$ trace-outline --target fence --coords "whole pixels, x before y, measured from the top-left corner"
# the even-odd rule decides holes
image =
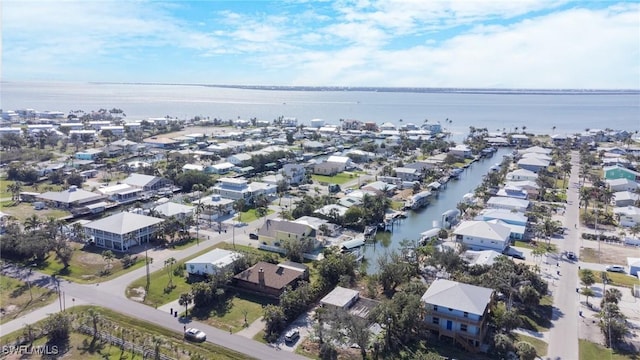
[[[131,351],[142,354],[144,358],[153,358],[163,360],[176,360],[176,359],[161,353],[155,358],[155,350],[138,345],[131,342],[126,341],[121,338],[112,335],[106,332],[102,331],[97,331],[96,338],[114,345],[121,347],[125,351]],[[85,325],[80,325],[77,330],[82,333],[93,336],[93,328]]]

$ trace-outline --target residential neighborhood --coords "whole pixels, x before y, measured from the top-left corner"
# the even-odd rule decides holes
[[[2,211],[0,215],[3,281],[26,285],[19,295],[2,298],[2,346],[30,345],[51,336],[53,327],[67,323],[68,332],[84,339],[90,354],[102,353],[95,343],[114,344],[134,358],[214,358],[218,351],[225,351],[223,358],[420,358],[495,359],[570,358],[587,347],[609,349],[624,357],[640,350],[639,276],[640,262],[640,142],[626,131],[607,129],[596,132],[600,141],[578,134],[560,142],[550,136],[519,132],[497,132],[474,128],[457,144],[439,123],[379,124],[355,120],[342,121],[340,127],[315,118],[306,127],[295,118],[222,120],[165,118],[127,119],[120,109],[100,110],[18,122],[14,116],[0,130],[2,151]],[[112,331],[111,311],[150,322],[139,326],[135,335]],[[195,330],[206,332],[201,344],[185,341]],[[42,296],[40,303],[32,304],[33,288]],[[75,343],[64,351],[75,355],[81,345]]]

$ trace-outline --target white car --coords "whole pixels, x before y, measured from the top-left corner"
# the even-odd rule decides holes
[[[202,331],[198,329],[194,328],[187,328],[184,334],[185,339],[192,341],[202,342],[206,340],[206,334]]]
[[[623,273],[625,272],[625,268],[623,266],[617,265],[610,265],[605,268],[607,270],[605,271],[614,272]]]

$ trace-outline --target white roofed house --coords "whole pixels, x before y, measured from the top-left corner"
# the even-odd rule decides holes
[[[236,166],[240,166],[241,167],[249,165],[249,163],[252,157],[250,154],[244,153],[239,153],[229,156],[227,159],[228,162]]]
[[[535,182],[538,178],[538,174],[532,171],[525,169],[518,169],[507,173],[505,177],[507,181],[533,181]]]
[[[127,184],[133,187],[139,188],[146,192],[156,192],[160,190],[167,189],[171,189],[173,184],[170,180],[165,178],[149,175],[134,173],[122,181],[122,183]]]
[[[214,249],[214,250],[190,260],[185,263],[187,272],[189,275],[208,276],[214,275],[223,272],[228,272],[233,271],[233,264],[243,256],[238,252],[221,249]]]
[[[417,170],[419,169],[404,167],[397,167],[393,169],[396,173],[396,177],[400,178],[403,181],[416,181],[421,179],[421,173]]]
[[[535,156],[527,156],[529,157],[524,157],[517,162],[517,166],[522,169],[525,169],[537,173],[546,168],[550,165],[550,161],[545,159],[540,158]]]
[[[300,164],[285,164],[281,170],[282,173],[286,179],[288,179],[289,184],[294,185],[300,184],[305,180],[306,176],[306,170],[304,166]]]
[[[423,295],[421,299],[426,308],[425,325],[430,329],[437,332],[439,338],[445,336],[450,338],[470,352],[476,353],[484,343],[488,328],[489,313],[494,300],[493,289],[476,286],[443,279],[436,279]]]
[[[501,253],[506,249],[510,242],[511,232],[511,228],[498,219],[491,221],[463,221],[455,230],[456,240],[464,244],[469,248],[473,250],[494,250]]]
[[[530,204],[528,200],[512,198],[513,197],[506,197],[494,196],[489,199],[486,203],[487,208],[495,209],[499,209],[514,210],[521,212],[526,212]]]
[[[69,210],[75,215],[94,213],[98,213],[104,211],[107,203],[105,202],[106,198],[104,195],[95,193],[80,189],[75,186],[70,186],[67,190],[56,192],[47,192],[37,195],[36,198],[52,207],[60,208]]]
[[[463,159],[472,157],[472,150],[467,145],[461,144],[456,145],[456,146],[449,149],[449,153],[452,155]]]
[[[82,225],[90,239],[97,246],[117,251],[127,251],[131,247],[136,246],[149,241],[159,229],[159,225],[165,220],[157,218],[134,213],[122,212]]]
[[[353,168],[353,161],[348,157],[344,156],[340,156],[332,155],[334,156],[329,156],[326,161],[328,163],[334,164],[338,167],[338,172],[346,171],[345,170]]]
[[[614,202],[616,207],[622,207],[631,206],[635,205],[640,204],[640,194],[634,192],[626,191],[620,191],[613,194],[614,198]]]
[[[621,226],[626,227],[632,227],[636,225],[636,224],[640,224],[640,208],[633,206],[629,206],[625,207],[617,207],[613,209],[613,213],[619,218],[619,222]]]
[[[609,186],[611,190],[615,192],[622,191],[629,191],[633,192],[638,190],[640,188],[640,184],[635,181],[625,178],[619,178],[617,179],[610,179],[606,180],[607,185]]]
[[[192,218],[194,214],[195,207],[187,205],[172,202],[168,201],[154,207],[153,210],[162,216],[166,218],[170,217],[174,217],[180,219]]]
[[[220,217],[226,216],[234,213],[234,200],[222,197],[220,194],[214,194],[204,197],[193,202],[193,204],[198,205],[202,204],[202,209],[199,213],[199,218],[212,221],[217,219]]]

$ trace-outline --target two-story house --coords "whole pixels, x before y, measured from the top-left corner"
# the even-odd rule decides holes
[[[457,241],[462,243],[472,250],[494,250],[502,253],[506,249],[510,242],[511,232],[511,228],[499,220],[494,220],[490,221],[467,221],[461,222],[454,232]]]
[[[286,220],[274,219],[267,219],[257,233],[261,248],[268,250],[280,252],[284,242],[289,241],[293,241],[306,242],[304,252],[317,248],[320,244],[316,237],[316,230],[309,225]]]
[[[150,240],[159,229],[160,225],[164,220],[162,219],[129,212],[123,212],[87,223],[82,225],[86,233],[95,244],[97,246],[117,251],[126,251],[133,246],[139,245]]]
[[[425,305],[427,312],[425,319],[426,326],[440,337],[445,336],[451,338],[470,352],[477,352],[484,341],[487,331],[489,314],[493,300],[493,289],[476,286],[443,279],[436,279],[429,287],[422,297],[422,301]]]

